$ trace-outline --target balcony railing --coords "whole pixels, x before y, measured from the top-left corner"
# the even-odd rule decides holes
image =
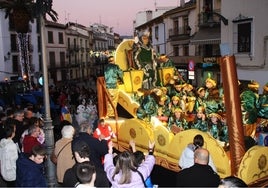
[[[73,51],[78,52],[80,49],[78,45],[69,45],[68,47],[68,51]]]
[[[220,14],[220,10],[212,10],[214,11],[207,12],[203,12],[199,13],[198,18],[198,23],[199,27],[212,27],[216,25],[220,25],[221,18],[216,14]]]
[[[173,36],[184,35],[189,35],[191,30],[192,29],[188,26],[186,27],[178,27],[180,28],[169,29],[169,36]]]

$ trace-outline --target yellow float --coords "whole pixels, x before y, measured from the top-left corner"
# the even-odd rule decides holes
[[[255,146],[244,152],[244,156],[238,160],[233,158],[236,148],[231,148],[231,142],[230,145],[231,150],[225,151],[221,144],[207,133],[193,129],[179,132],[175,135],[168,130],[164,125],[154,125],[149,122],[142,120],[136,118],[136,111],[139,106],[139,104],[133,100],[133,92],[137,91],[141,85],[137,82],[138,78],[133,78],[132,73],[126,73],[124,79],[128,81],[123,84],[125,85],[120,85],[119,99],[119,103],[133,118],[126,119],[119,116],[114,119],[107,119],[116,133],[117,134],[117,138],[113,140],[115,144],[115,147],[121,151],[129,149],[129,140],[135,140],[137,149],[147,153],[149,140],[151,141],[155,141],[155,149],[156,163],[168,169],[175,171],[179,171],[178,163],[182,150],[191,142],[196,134],[201,134],[204,138],[205,144],[203,146],[209,150],[218,172],[221,178],[233,175],[237,176],[245,181],[248,185],[260,185],[258,179],[265,183],[261,184],[267,186],[268,172],[268,165],[267,161],[268,157],[268,148],[264,146]],[[129,71],[129,60],[128,53],[134,41],[132,40],[126,40],[121,44],[120,44],[116,52],[116,61],[124,71]],[[102,106],[106,103],[102,101],[98,101],[99,109],[106,109]],[[142,81],[142,75],[134,70],[133,74],[140,78]],[[239,138],[238,138],[235,142],[245,142]],[[236,172],[233,168],[236,165],[238,169]],[[99,81],[98,84],[103,84],[103,81]],[[104,112],[99,112],[102,117]],[[240,164],[235,164],[239,160]],[[232,137],[237,135],[228,135]]]

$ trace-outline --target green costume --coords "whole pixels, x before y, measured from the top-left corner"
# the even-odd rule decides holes
[[[212,124],[210,128],[209,132],[213,138],[218,139],[219,137],[219,129],[217,124]]]
[[[194,112],[196,112],[198,108],[202,106],[205,107],[205,103],[203,98],[199,97],[197,97],[197,99],[195,101]]]
[[[118,65],[113,63],[110,63],[105,67],[104,74],[106,85],[106,87],[109,89],[116,89],[117,87],[118,80],[122,82],[123,80],[123,72]]]
[[[203,118],[198,118],[192,123],[191,128],[193,129],[197,129],[201,131],[206,132],[208,131],[208,125],[207,121],[203,120],[201,119]]]
[[[243,92],[242,92],[240,96],[241,100],[241,104],[243,109],[242,112],[242,117],[243,123],[244,125],[251,124],[255,123],[257,120],[257,110],[256,106],[257,102],[257,98],[256,94],[252,91],[251,90],[247,90]]]
[[[174,62],[172,60],[168,59],[168,61],[160,64],[160,67],[163,68],[174,68]]]
[[[228,129],[227,125],[223,125],[220,131],[219,136],[219,140],[227,143],[229,142]]]
[[[263,118],[268,119],[268,94],[262,94],[264,95],[260,95],[259,98],[258,103],[257,101],[258,116]]]
[[[143,82],[143,88],[148,89],[150,89],[156,87],[157,75],[156,67],[155,56],[153,48],[151,46],[142,44],[143,45],[140,45],[135,53],[134,59],[137,66],[139,70],[143,70],[144,71]]]
[[[186,119],[183,118],[179,119],[174,118],[176,117],[171,116],[169,119],[168,123],[168,127],[171,128],[172,125],[177,125],[175,126],[180,127],[184,129],[185,130],[189,129],[188,125],[188,121],[187,123]]]
[[[116,108],[118,101],[118,86],[117,88],[118,81],[123,82],[123,72],[118,65],[117,65],[112,62],[110,62],[105,68],[104,72],[104,76],[106,84],[106,87],[108,91],[110,97],[115,108]],[[112,107],[110,103],[107,103],[107,116],[112,117],[116,114],[114,114],[114,110]]]
[[[204,106],[206,110],[205,110],[207,114],[215,113],[219,112],[220,108],[219,102],[216,100],[206,100],[204,101],[205,105]]]
[[[152,116],[156,116],[157,114],[157,104],[153,97],[151,95],[147,95],[149,96],[145,97],[142,103],[138,109],[137,110],[137,118],[142,119],[146,119],[146,120],[150,121]]]

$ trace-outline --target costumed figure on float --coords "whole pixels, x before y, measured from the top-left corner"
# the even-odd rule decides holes
[[[118,101],[118,93],[119,95],[118,86],[118,82],[124,83],[123,78],[123,72],[121,68],[116,64],[113,56],[110,56],[108,59],[108,64],[105,68],[104,73],[104,77],[106,85],[107,90],[109,94],[109,96],[115,108],[116,108]],[[110,103],[107,103],[107,116],[112,117],[114,117],[115,116],[113,107],[112,107]]]
[[[263,88],[263,93],[259,95],[259,99],[257,105],[258,113],[258,117],[260,117],[259,127],[259,131],[268,132],[268,83],[266,83],[266,84]]]
[[[156,55],[154,50],[150,42],[150,33],[146,30],[142,35],[140,40],[136,41],[133,46],[134,50],[134,61],[136,66],[138,70],[143,70],[144,74],[142,87],[145,89],[151,89],[155,87],[156,87],[157,77],[157,69],[156,71],[157,64],[155,60],[156,59]]]
[[[256,107],[258,99],[258,95],[259,83],[258,83],[255,81],[250,81],[252,82],[248,84],[248,88],[245,89],[240,95],[241,103],[242,115],[242,119],[244,127],[244,135],[246,136],[250,136],[255,139],[256,135],[257,121],[257,109]]]

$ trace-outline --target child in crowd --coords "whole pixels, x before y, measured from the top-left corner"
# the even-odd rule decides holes
[[[32,149],[30,156],[28,157],[23,153],[20,155],[17,161],[16,185],[16,187],[47,187],[47,181],[44,171],[45,173],[44,165],[43,163],[46,156],[46,148],[40,145],[35,145]]]
[[[94,183],[96,179],[96,170],[94,164],[89,161],[84,161],[86,162],[79,163],[77,164],[76,173],[77,179],[78,179],[80,183],[79,183],[74,187],[79,188],[95,188]]]
[[[205,109],[203,106],[199,106],[196,111],[196,116],[193,122],[191,122],[191,128],[201,130],[199,131],[207,132],[208,130],[208,123],[206,118]]]
[[[209,121],[208,119],[208,124],[209,132],[215,139],[219,139],[219,135],[221,131],[222,127],[221,120],[222,119],[220,115],[217,113],[212,113],[208,115]]]
[[[172,132],[175,134],[176,134],[181,131],[189,129],[188,124],[188,123],[184,117],[184,115],[182,111],[183,110],[179,108],[175,108],[177,109],[174,109],[174,113],[173,114],[169,119],[168,123],[168,127],[171,131]]]

